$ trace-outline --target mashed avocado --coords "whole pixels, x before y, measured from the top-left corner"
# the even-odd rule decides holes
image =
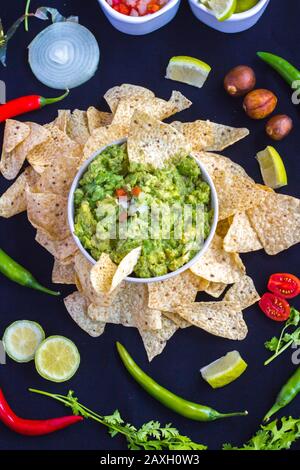
[[[176,270],[193,258],[199,249],[199,245],[195,246],[195,238],[206,239],[210,231],[212,215],[210,208],[210,186],[202,180],[200,168],[191,156],[174,159],[161,169],[154,168],[140,164],[129,165],[126,144],[110,146],[93,160],[83,176],[75,193],[75,232],[85,249],[97,260],[103,251],[108,253],[113,261],[118,265],[125,255],[138,246],[142,246],[142,254],[135,268],[135,276],[146,278],[163,275]],[[183,206],[188,207],[187,217],[182,216]],[[201,207],[201,218],[197,217],[199,207]]]

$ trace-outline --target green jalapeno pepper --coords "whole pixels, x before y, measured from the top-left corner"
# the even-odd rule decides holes
[[[269,421],[270,418],[281,409],[286,406],[299,394],[300,390],[300,366],[288,381],[283,387],[277,397],[276,402],[264,418],[264,421]]]
[[[280,74],[289,85],[294,88],[293,84],[299,80],[299,85],[295,88],[300,88],[300,75],[300,71],[286,60],[276,55],[270,53],[264,52],[257,52],[258,57],[259,57],[265,62],[269,65]]]
[[[176,395],[163,387],[156,382],[144,372],[140,368],[134,361],[125,348],[121,344],[117,342],[117,349],[121,359],[128,372],[143,389],[150,395],[171,410],[191,420],[207,422],[229,417],[238,416],[246,416],[248,411],[224,414],[217,411],[209,407],[188,401]]]

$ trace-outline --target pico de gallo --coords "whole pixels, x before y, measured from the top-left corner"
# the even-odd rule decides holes
[[[107,3],[115,10],[125,15],[130,16],[137,17],[155,13],[161,9],[167,4],[169,0],[107,0]]]

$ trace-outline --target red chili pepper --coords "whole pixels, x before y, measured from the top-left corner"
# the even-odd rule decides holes
[[[52,433],[59,430],[67,427],[83,420],[83,416],[74,416],[74,415],[51,419],[43,420],[30,420],[21,418],[16,415],[12,410],[8,404],[5,398],[1,389],[0,390],[0,421],[13,431],[19,434],[30,436],[37,436]]]
[[[0,106],[0,123],[10,118],[29,112],[40,109],[45,106],[58,102],[64,99],[69,93],[67,90],[63,95],[55,98],[45,98],[41,96],[37,95],[31,95],[18,98],[10,101]]]

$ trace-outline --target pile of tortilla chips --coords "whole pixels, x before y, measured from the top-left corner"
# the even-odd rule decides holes
[[[241,166],[225,157],[211,152],[218,152],[248,135],[248,129],[237,129],[201,120],[191,123],[174,122],[170,125],[161,121],[191,106],[191,102],[178,92],[174,92],[168,101],[155,97],[154,93],[142,87],[125,84],[111,89],[104,96],[112,112],[107,112],[91,107],[86,111],[61,110],[54,121],[43,126],[33,123],[8,120],[6,124],[0,168],[4,177],[10,180],[17,178],[0,199],[0,215],[7,218],[27,210],[29,222],[37,229],[36,241],[54,256],[53,283],[76,284],[77,290],[65,299],[66,308],[76,323],[91,336],[97,337],[103,333],[106,323],[111,323],[138,328],[150,360],[160,354],[176,330],[194,325],[214,335],[235,340],[242,340],[248,334],[242,311],[260,299],[252,280],[248,275],[239,254],[264,249],[269,255],[275,255],[300,241],[300,200],[276,193],[269,188],[255,183]],[[67,198],[72,181],[81,163],[93,153],[109,143],[128,137],[128,153],[131,161],[149,163],[160,168],[167,159],[176,154],[186,155],[191,152],[204,164],[213,179],[218,195],[220,216],[216,234],[210,247],[201,259],[189,270],[164,282],[145,284],[135,284],[123,281],[133,270],[141,252],[140,248],[132,250],[117,267],[104,252],[94,266],[78,251],[67,222]],[[215,299],[210,302],[195,302],[197,293],[203,291]],[[25,161],[29,164],[19,176]],[[222,299],[217,301],[226,292]]]

